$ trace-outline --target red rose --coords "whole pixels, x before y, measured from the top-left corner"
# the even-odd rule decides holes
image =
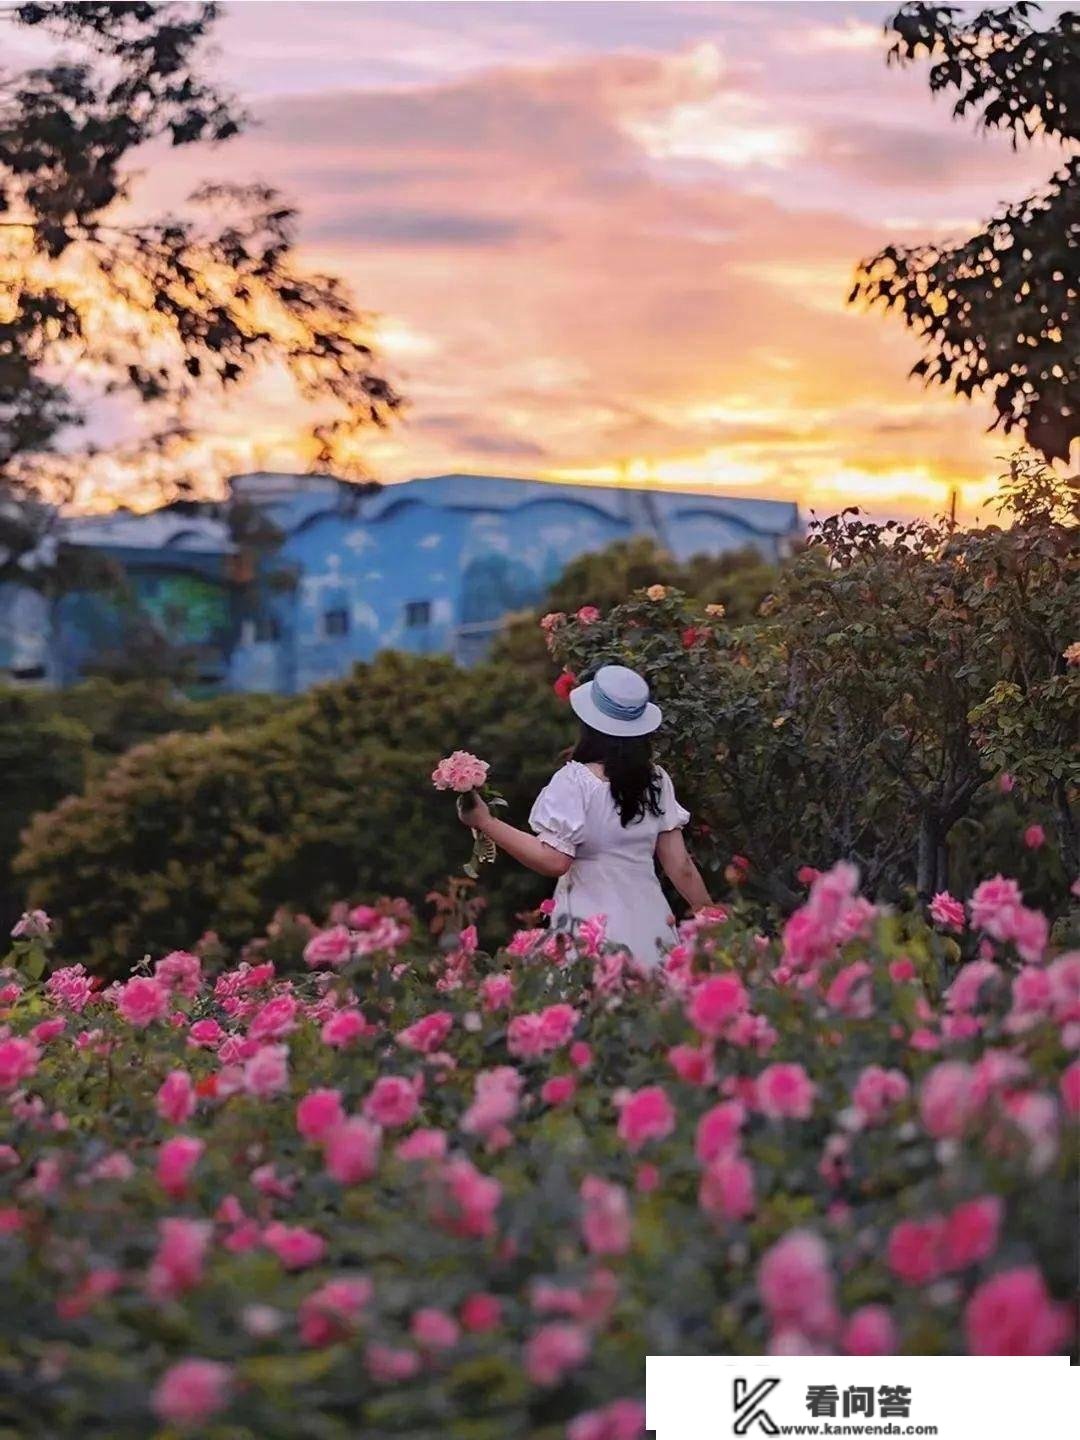
[[[683,630],[681,636],[682,646],[687,649],[692,648],[698,641],[702,633],[696,627],[690,626]]]
[[[562,701],[567,701],[571,692],[578,684],[577,677],[570,670],[564,670],[555,681],[553,687],[555,693]]]

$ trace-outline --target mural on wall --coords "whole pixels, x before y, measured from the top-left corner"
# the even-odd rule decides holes
[[[224,586],[194,574],[166,572],[138,577],[135,586],[138,606],[168,642],[177,646],[221,644],[227,640],[232,620],[229,595]]]
[[[230,484],[231,501],[202,507],[167,507],[145,516],[117,515],[72,522],[69,543],[96,546],[125,568],[140,617],[173,645],[197,652],[203,682],[238,690],[295,691],[340,676],[386,647],[419,653],[444,652],[467,664],[481,658],[505,615],[535,604],[572,558],[633,535],[648,535],[681,558],[751,545],[773,556],[801,530],[794,504],[697,492],[569,485],[501,477],[446,474],[378,488],[353,486],[326,476],[253,475],[236,477]],[[123,644],[123,616],[96,596],[66,602],[47,644],[50,671],[66,684],[92,667],[102,652]],[[229,504],[258,511],[273,527],[277,543],[261,548],[256,565],[229,528]],[[33,644],[34,626],[27,619],[17,626],[24,651]]]

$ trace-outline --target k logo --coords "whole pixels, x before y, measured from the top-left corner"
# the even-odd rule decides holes
[[[779,1385],[779,1378],[768,1378],[761,1380],[751,1389],[746,1379],[738,1378],[734,1380],[734,1407],[735,1411],[734,1434],[741,1436],[747,1435],[756,1424],[764,1434],[774,1436],[779,1434],[778,1427],[761,1403]]]

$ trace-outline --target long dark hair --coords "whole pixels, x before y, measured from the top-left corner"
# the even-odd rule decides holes
[[[582,764],[602,764],[621,822],[624,827],[648,814],[659,815],[661,806],[661,780],[651,758],[651,741],[649,735],[624,737],[605,735],[582,722],[580,737],[571,757]]]

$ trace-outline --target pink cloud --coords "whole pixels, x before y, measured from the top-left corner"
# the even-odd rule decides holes
[[[154,201],[173,199],[204,173],[269,177],[301,201],[308,256],[349,276],[362,303],[387,317],[388,350],[412,402],[409,423],[371,445],[372,468],[387,478],[444,468],[597,475],[627,473],[752,485],[767,493],[820,501],[880,476],[882,492],[943,499],[943,482],[992,474],[1001,441],[983,436],[987,411],[924,393],[904,378],[918,351],[898,324],[848,310],[843,303],[856,260],[895,235],[885,220],[905,216],[916,225],[987,211],[993,196],[1019,194],[1053,159],[1013,157],[1003,144],[974,136],[926,96],[924,76],[887,70],[864,29],[882,18],[875,7],[787,6],[784,26],[759,7],[268,6],[231,11],[221,68],[244,76],[239,40],[254,34],[257,128],[194,169],[186,155],[150,176]],[[265,463],[289,463],[288,422],[253,398],[251,412],[218,415],[214,427],[245,444],[262,425]],[[274,46],[311,11],[284,94],[273,63]],[[616,9],[638,37],[636,53],[625,53]]]

